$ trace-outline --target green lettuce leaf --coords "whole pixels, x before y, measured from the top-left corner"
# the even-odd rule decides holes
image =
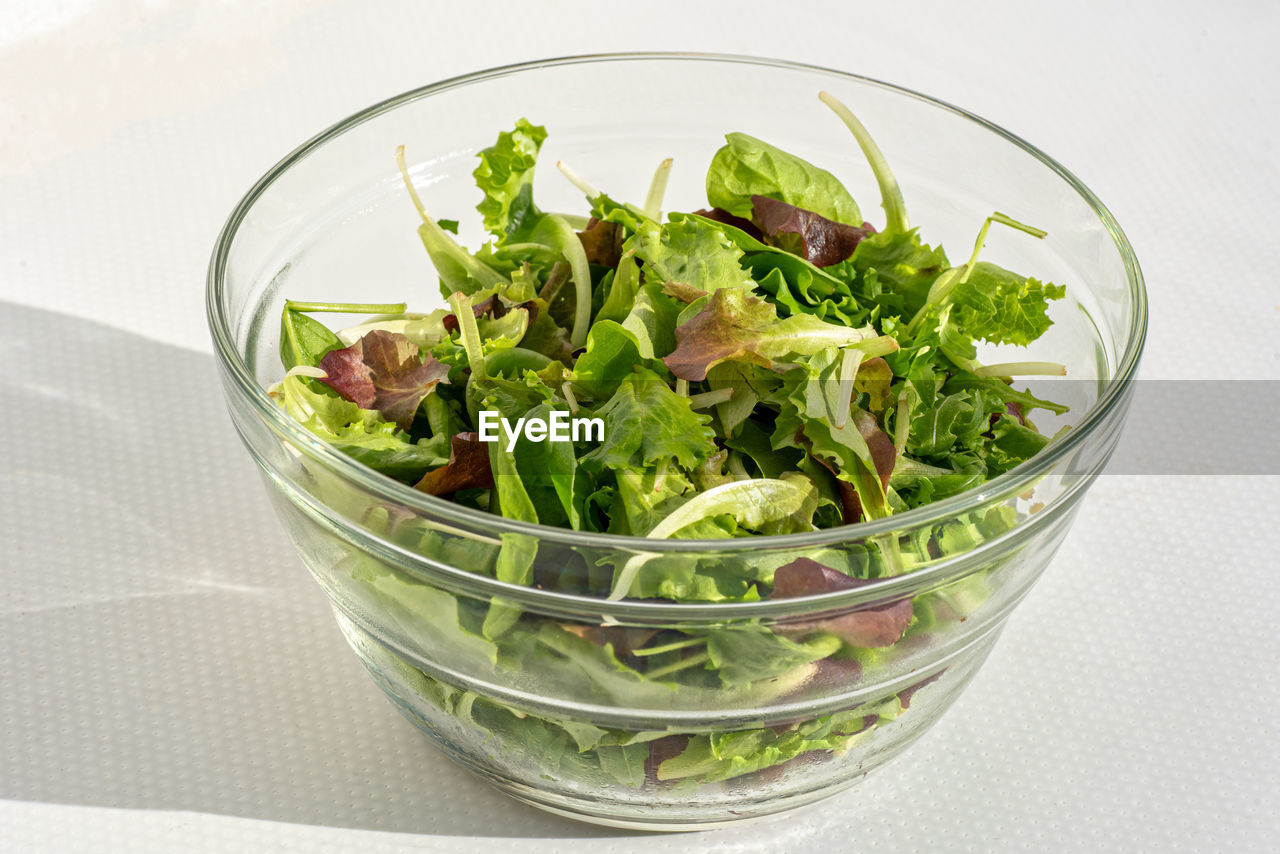
[[[1048,301],[1064,298],[1064,286],[1042,283],[1036,279],[1024,277],[988,262],[978,262],[965,283],[957,286],[950,296],[955,307],[952,316],[962,331],[971,338],[984,340],[997,344],[1028,345],[1042,335],[1053,322],[1047,317]]]
[[[859,242],[850,262],[861,283],[861,289],[854,294],[881,305],[881,315],[898,315],[909,319],[926,303],[930,288],[939,275],[950,266],[942,247],[933,248],[921,242],[916,229],[905,231],[887,231],[869,235]]]
[[[412,482],[420,478],[427,470],[447,463],[450,451],[448,435],[443,435],[411,442],[408,435],[375,411],[362,409],[354,403],[332,394],[316,392],[298,376],[287,376],[273,395],[283,406],[288,414],[311,432],[340,451],[374,469],[395,478]]]
[[[495,144],[479,152],[480,163],[473,172],[477,185],[486,195],[476,208],[483,215],[485,227],[502,242],[520,242],[529,236],[541,215],[533,203],[532,185],[538,153],[547,135],[545,127],[533,125],[522,117],[511,131],[500,132]]]
[[[683,468],[693,468],[715,450],[709,416],[692,410],[688,398],[676,394],[661,377],[647,369],[642,368],[624,377],[613,396],[594,413],[605,421],[604,441],[581,459],[582,464],[597,469],[645,469],[670,460]]]
[[[742,253],[718,226],[691,216],[659,226],[651,221],[643,224],[627,244],[641,262],[646,281],[663,284],[676,283],[708,293],[724,288],[752,288],[755,282],[740,264]]]
[[[709,167],[706,182],[707,197],[710,204],[743,218],[750,218],[752,211],[751,195],[765,196],[815,212],[831,220],[858,226],[863,221],[856,203],[843,186],[831,173],[763,141],[743,133],[726,134],[727,144],[716,152]]]

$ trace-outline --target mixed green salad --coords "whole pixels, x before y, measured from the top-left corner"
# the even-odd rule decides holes
[[[993,223],[1043,238],[1044,232],[997,212],[980,225],[971,254],[958,266],[911,227],[898,183],[873,139],[845,105],[822,93],[866,156],[882,194],[884,225],[873,225],[834,174],[750,135],[730,132],[707,168],[705,209],[661,214],[671,160],[659,165],[643,204],[620,202],[558,163],[590,207],[583,216],[546,212],[533,199],[533,177],[547,130],[522,119],[478,155],[479,212],[492,239],[474,252],[457,243],[458,222],[433,218],[412,185],[402,150],[396,155],[448,308],[420,314],[395,304],[285,303],[279,342],[286,376],[271,392],[288,413],[324,441],[378,472],[461,505],[523,522],[646,538],[725,539],[809,531],[877,519],[968,490],[1032,457],[1048,443],[1031,416],[1067,408],[1014,387],[1015,376],[1064,373],[1062,365],[1039,362],[981,364],[976,343],[1029,345],[1050,327],[1048,308],[1065,290],[978,259]],[[985,597],[982,572],[963,586],[809,622],[688,630],[569,624],[524,613],[508,603],[480,604],[404,580],[366,561],[350,568],[408,623],[427,620],[433,642],[468,648],[494,667],[564,669],[609,703],[652,688],[756,689],[755,700],[786,694],[819,677],[853,679],[889,648],[946,620],[961,620]],[[450,561],[510,583],[614,599],[726,602],[802,596],[855,587],[964,549],[1013,527],[1013,509],[1001,507],[934,526],[908,549],[893,539],[869,541],[824,557],[749,561],[680,556],[586,561],[526,534],[503,534],[502,548]],[[415,672],[409,678],[421,698],[564,770],[580,762],[629,786],[676,780],[708,782],[768,769],[806,754],[839,751],[907,708],[915,685],[879,704],[780,726],[717,733],[638,733],[528,715]],[[528,427],[559,418],[597,422],[562,442]],[[324,312],[373,315],[368,321],[336,332],[314,317]]]

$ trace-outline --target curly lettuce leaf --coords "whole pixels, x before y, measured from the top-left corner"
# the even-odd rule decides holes
[[[984,340],[996,344],[1028,345],[1041,336],[1052,323],[1047,314],[1048,302],[1065,297],[1065,287],[1043,283],[1033,278],[1024,277],[988,262],[978,262],[966,280],[950,293],[954,308],[952,316],[962,331],[971,338]]]
[[[441,382],[448,382],[449,368],[430,355],[423,359],[416,344],[402,334],[376,329],[369,332],[349,347],[328,351],[320,361],[319,368],[327,373],[320,380],[346,399],[355,403],[362,409],[375,409],[403,430],[409,430],[420,402]]]
[[[541,214],[533,203],[532,186],[538,154],[547,134],[545,127],[534,125],[522,117],[517,121],[513,130],[499,133],[497,141],[479,153],[480,162],[472,173],[477,185],[486,196],[476,207],[484,219],[485,228],[502,242],[520,242],[529,236]]]
[[[605,422],[604,441],[581,459],[582,463],[597,470],[614,469],[644,470],[665,462],[673,462],[684,468],[693,468],[715,450],[709,416],[692,410],[688,398],[675,393],[662,378],[648,369],[640,368],[622,379],[612,397],[594,412]]]
[[[708,293],[724,288],[752,288],[755,282],[740,264],[742,253],[719,227],[691,218],[684,218],[660,226],[652,222],[643,223],[627,245],[641,262],[646,281],[663,284],[676,283]]]
[[[414,442],[392,422],[386,421],[377,411],[362,409],[354,403],[334,395],[315,391],[298,376],[287,376],[272,395],[281,403],[289,415],[318,437],[354,459],[378,471],[401,480],[415,481],[428,469],[446,464],[449,451],[447,437],[439,436]]]

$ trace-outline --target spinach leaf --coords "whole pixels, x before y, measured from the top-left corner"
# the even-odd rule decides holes
[[[763,141],[743,133],[726,134],[727,144],[715,153],[707,174],[706,187],[708,203],[740,217],[749,218],[752,212],[751,195],[761,195],[813,211],[831,220],[858,226],[863,222],[857,205],[844,186],[831,173]]]

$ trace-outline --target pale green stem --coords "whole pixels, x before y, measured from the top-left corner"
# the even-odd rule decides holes
[[[660,164],[654,174],[643,208],[644,213],[652,219],[659,220],[661,213],[661,208],[674,158],[666,158]]]
[[[883,154],[865,127],[849,108],[827,91],[819,92],[819,97],[844,123],[854,136],[870,165],[881,191],[882,205],[886,213],[886,232],[906,232],[910,226],[901,189]]]

